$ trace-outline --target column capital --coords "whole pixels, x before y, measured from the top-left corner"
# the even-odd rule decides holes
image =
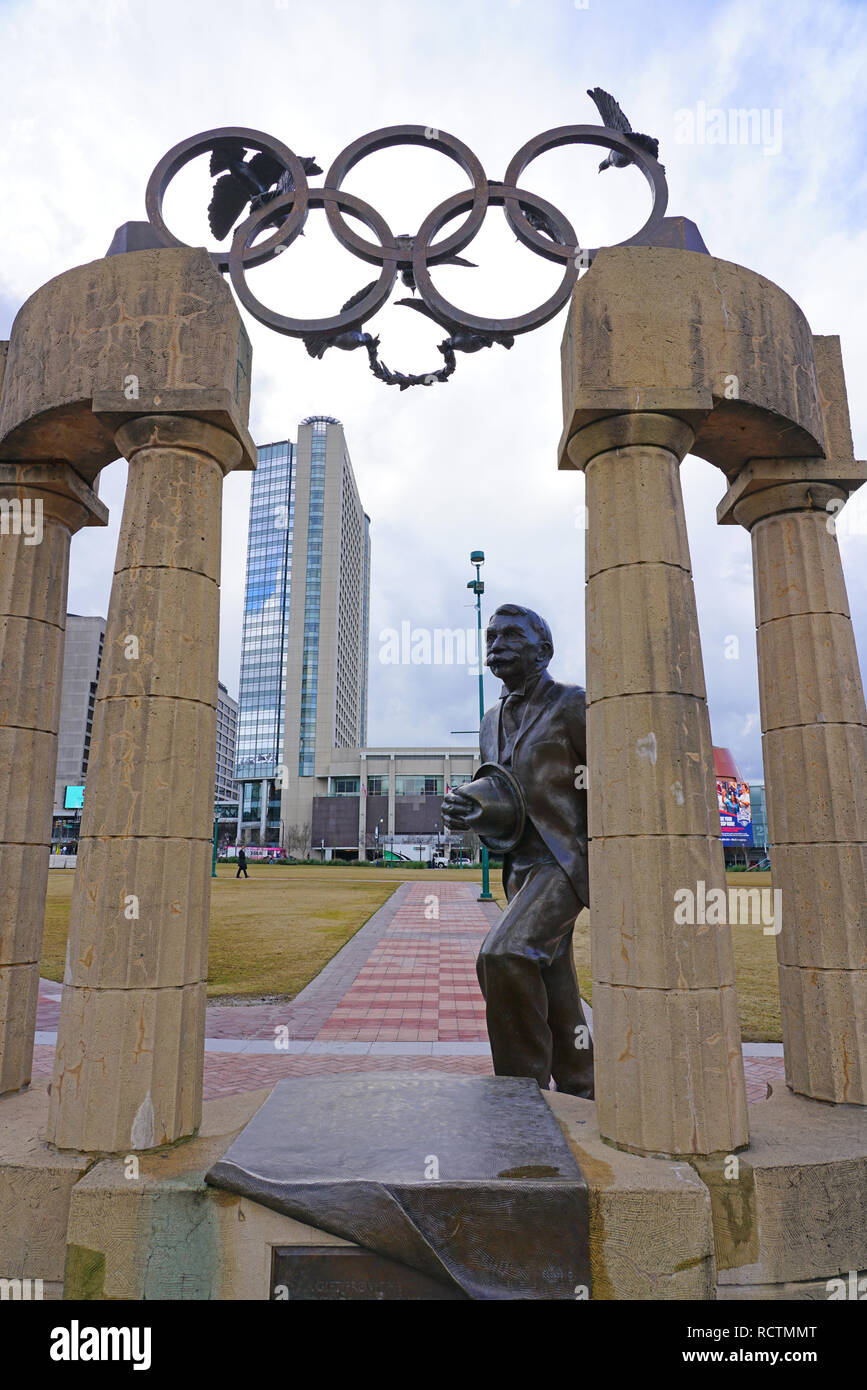
[[[257,451],[238,404],[230,390],[216,387],[175,388],[166,386],[151,392],[138,388],[135,397],[128,398],[123,391],[103,391],[95,393],[92,400],[92,412],[114,437],[117,444],[119,431],[136,420],[143,418],[187,420],[193,427],[197,421],[214,427],[231,436],[239,445],[239,460],[223,471],[256,469]]]
[[[60,522],[73,533],[86,526],[104,526],[108,525],[109,511],[93,491],[67,462],[14,462],[0,463],[0,499],[7,501],[41,501],[43,514],[47,519]]]
[[[227,430],[190,415],[155,414],[136,416],[116,428],[115,439],[118,448],[131,463],[139,452],[151,449],[185,449],[205,454],[219,464],[224,475],[241,465],[244,453],[242,443]]]
[[[600,454],[628,446],[661,447],[676,455],[679,462],[688,453],[695,436],[694,425],[679,415],[643,410],[622,413],[596,419],[584,425],[569,439],[566,449],[569,464],[574,468],[583,471],[591,460]]]
[[[6,460],[66,460],[91,484],[100,470],[118,457],[114,441],[115,423],[102,414],[188,413],[226,428],[244,440],[248,467],[255,468],[256,449],[246,429],[250,397],[251,346],[232,293],[203,247],[167,247],[102,258],[59,274],[36,291],[20,308],[11,332],[0,404],[0,457]],[[235,427],[219,416],[235,417]]]
[[[777,514],[804,511],[826,511],[829,502],[838,499],[845,500],[867,480],[867,462],[852,460],[838,460],[819,457],[799,457],[795,458],[753,458],[741,469],[717,507],[717,520],[720,525],[742,525],[749,531],[758,521]]]

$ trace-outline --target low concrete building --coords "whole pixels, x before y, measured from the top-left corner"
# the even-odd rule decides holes
[[[453,859],[461,854],[461,839],[444,831],[440,805],[447,790],[471,780],[480,762],[477,748],[376,748],[334,749],[317,760],[314,776],[290,778],[284,793],[284,806],[291,807],[287,831],[288,848],[296,855],[319,852],[325,860],[337,857],[368,859],[390,854],[411,859],[430,860],[438,850]]]

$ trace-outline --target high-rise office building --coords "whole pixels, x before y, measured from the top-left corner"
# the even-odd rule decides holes
[[[249,519],[245,599],[240,676],[236,779],[245,783],[275,777],[282,762],[282,749],[295,483],[295,447],[290,440],[258,447],[258,467],[252,478]]]
[[[309,825],[310,811],[302,788],[312,786],[317,758],[330,757],[334,748],[361,746],[366,738],[366,696],[370,553],[369,522],[361,505],[341,423],[331,417],[313,416],[300,423],[297,442],[284,441],[260,447],[252,484],[240,687],[236,779],[239,785],[238,838],[261,844],[287,844],[304,831],[299,816]]]
[[[295,446],[288,440],[260,447],[251,489],[244,616],[241,661],[235,781],[239,801],[237,839],[263,844],[280,842],[280,794],[275,783],[282,765],[283,730],[295,484]]]
[[[214,801],[231,801],[236,797],[235,772],[237,734],[238,703],[228,694],[227,687],[220,681],[218,687],[217,714],[217,740]]]

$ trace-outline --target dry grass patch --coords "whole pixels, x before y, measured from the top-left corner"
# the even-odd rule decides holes
[[[300,870],[251,864],[249,880],[236,880],[234,865],[219,865],[217,878],[212,885],[209,949],[208,997],[215,998],[231,995],[294,997],[324,966],[390,896],[396,883],[343,883],[339,871]],[[70,903],[74,873],[70,870],[52,870],[49,876],[41,973],[59,982],[64,968]]]

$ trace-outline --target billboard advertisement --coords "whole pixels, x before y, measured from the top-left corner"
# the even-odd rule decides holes
[[[83,807],[84,785],[67,785],[65,789],[64,809],[80,809]]]
[[[729,749],[714,748],[714,754],[717,794],[723,845],[728,846],[752,847],[754,843],[749,786],[742,777]]]

